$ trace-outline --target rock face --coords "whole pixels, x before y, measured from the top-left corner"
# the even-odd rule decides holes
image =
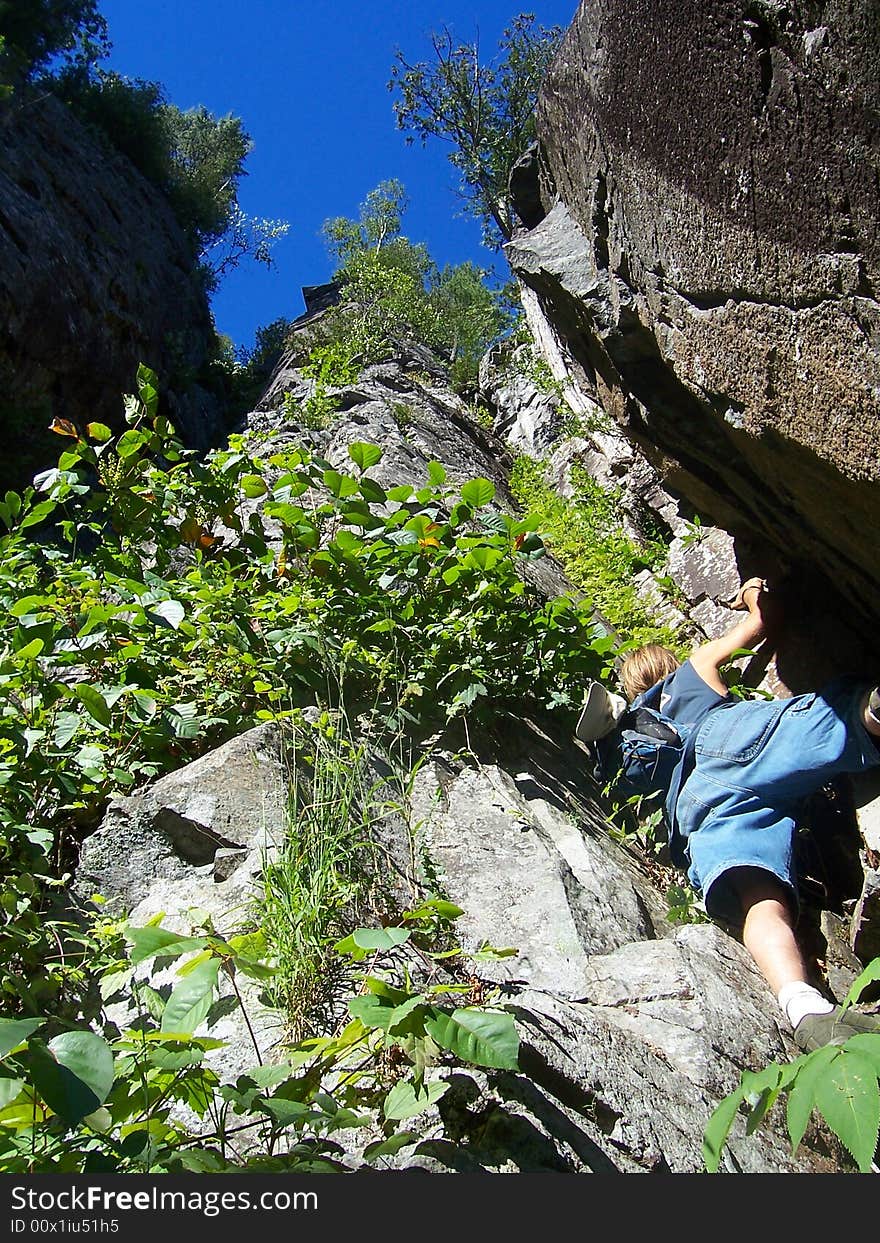
[[[463,738],[451,731],[428,742],[406,799],[380,800],[386,812],[375,828],[388,868],[382,907],[392,913],[438,891],[464,909],[456,933],[466,952],[488,944],[516,953],[473,965],[481,980],[516,1016],[521,1042],[520,1072],[433,1068],[451,1084],[445,1096],[412,1125],[416,1136],[388,1164],[434,1171],[679,1172],[700,1170],[702,1130],[718,1102],[738,1084],[740,1073],[792,1055],[775,1000],[741,945],[713,925],[672,923],[665,888],[678,877],[650,856],[613,839],[583,749],[553,720],[502,720]],[[284,741],[276,725],[267,723],[109,807],[103,826],[84,844],[76,888],[83,899],[98,891],[130,910],[135,925],[165,911],[164,924],[185,933],[193,907],[227,935],[243,926],[259,893],[262,863],[288,830]],[[386,450],[375,471],[382,483],[422,482],[429,460],[441,460],[453,482],[482,474],[496,482],[499,505],[509,505],[503,444],[473,419],[422,357],[406,356],[366,369],[354,385],[334,391],[342,410],[330,428],[309,431],[288,423],[282,394],[306,395],[308,385],[290,359],[281,364],[261,409],[248,416],[248,430],[270,453],[307,438],[327,460],[344,464],[348,441],[371,440]],[[751,1137],[738,1118],[724,1160],[729,1171],[832,1171],[846,1167],[846,1159],[825,1130],[813,1127],[792,1159],[782,1118],[775,1115]],[[285,1019],[247,994],[250,1030],[225,995],[208,1017],[206,1034],[228,1042],[210,1058],[223,1080],[277,1054]],[[693,599],[726,591],[721,564],[729,550],[718,533],[687,568]],[[365,1166],[364,1150],[382,1134],[378,1124],[346,1135],[340,1159],[352,1169]],[[544,591],[564,590],[564,576],[548,560]],[[121,1028],[133,1020],[121,1004],[111,1014]],[[857,966],[841,974],[834,987],[847,989]],[[411,963],[417,979],[425,963]]]
[[[873,6],[866,0],[846,0],[821,14],[771,3],[705,3],[591,0],[581,6],[541,91],[538,122],[543,219],[537,222],[533,192],[522,187],[524,231],[507,247],[511,264],[535,293],[604,407],[658,464],[666,484],[737,536],[745,532],[772,546],[796,570],[821,571],[836,584],[865,633],[880,608],[880,554],[872,533],[880,487],[880,456],[877,451],[880,313],[876,296],[880,242],[876,165],[878,48]]]
[[[82,901],[99,892],[137,928],[161,913],[163,927],[189,936],[193,922],[191,912],[198,911],[197,923],[209,918],[219,934],[229,936],[249,928],[266,864],[272,860],[289,830],[287,811],[287,777],[279,725],[271,723],[252,729],[134,795],[112,802],[99,829],[85,841],[73,888]],[[226,1043],[209,1055],[208,1062],[229,1081],[272,1050],[284,1035],[284,1018],[261,1003],[255,982],[242,978],[239,987],[251,1021],[248,1027],[225,974],[221,981],[221,997],[209,1015],[207,1034]],[[132,997],[127,1004],[117,1002],[110,1014],[121,1030],[136,1022]],[[152,980],[155,985],[177,981],[173,969]],[[149,969],[140,974],[150,979]]]
[[[143,361],[158,373],[169,412],[188,444],[204,448],[218,441],[223,427],[213,399],[192,380],[207,358],[213,331],[206,298],[195,275],[192,254],[166,200],[124,157],[78,122],[62,104],[50,96],[34,95],[7,100],[0,107],[0,397],[0,479],[20,485],[57,458],[59,441],[46,430],[53,417],[123,427],[121,394],[133,391],[136,368]]]
[[[438,887],[466,910],[457,932],[466,951],[487,943],[516,949],[516,954],[475,968],[516,1016],[521,1042],[520,1073],[460,1069],[439,1071],[451,1084],[446,1097],[415,1123],[416,1138],[397,1154],[395,1165],[439,1171],[698,1172],[703,1127],[720,1099],[737,1085],[741,1071],[791,1056],[774,999],[742,947],[712,925],[670,925],[664,899],[643,859],[611,841],[578,744],[559,736],[544,722],[502,720],[493,731],[472,734],[468,756],[439,740],[416,775],[408,820],[392,810],[378,829],[387,852],[405,868],[409,901]],[[110,808],[102,828],[85,844],[77,885],[83,895],[100,890],[129,906],[135,927],[164,911],[163,926],[186,934],[193,906],[227,936],[246,925],[265,856],[291,827],[286,822],[283,747],[276,725],[260,726]],[[258,989],[240,980],[251,1023],[246,1026],[227,989],[207,1017],[204,1033],[225,1042],[208,1060],[226,1082],[261,1059],[272,1060],[284,1035],[284,1017],[259,1003]],[[760,1172],[834,1171],[846,1160],[825,1132],[811,1128],[796,1160],[791,1157],[781,1117],[748,1138],[739,1119],[725,1156],[725,1169]],[[377,1126],[343,1136],[345,1164],[360,1169],[365,1146],[382,1135]],[[121,1029],[130,1026],[135,1015],[121,1002],[108,1012]],[[146,974],[158,988],[178,978],[169,970]],[[386,882],[389,896],[402,882],[391,870]]]

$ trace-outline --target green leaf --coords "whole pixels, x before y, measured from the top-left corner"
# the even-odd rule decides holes
[[[116,445],[116,451],[121,459],[125,459],[134,455],[142,448],[148,437],[142,432],[133,428],[129,428],[119,439]]]
[[[25,755],[30,756],[37,744],[45,735],[46,730],[38,729],[24,729],[23,734],[26,745]]]
[[[323,477],[324,484],[333,495],[341,499],[350,497],[358,492],[358,483],[351,475],[345,475],[334,469],[324,470]]]
[[[390,500],[400,503],[409,499],[414,494],[414,489],[412,485],[408,484],[402,484],[389,489],[387,495]]]
[[[252,499],[257,498],[266,494],[268,490],[266,483],[263,478],[258,475],[251,474],[247,474],[242,477],[240,484],[245,496]]]
[[[479,508],[491,502],[495,495],[495,485],[489,480],[483,477],[479,477],[464,484],[461,490],[462,499],[469,506],[473,508]]]
[[[872,960],[854,981],[843,1003],[842,1009],[846,1009],[850,1005],[858,1000],[864,989],[871,983],[880,979],[880,957]]]
[[[111,429],[105,424],[98,422],[91,422],[86,425],[85,430],[87,436],[96,441],[103,443],[111,439],[112,435]]]
[[[213,958],[202,963],[176,986],[167,1001],[162,1019],[161,1029],[163,1033],[192,1034],[205,1019],[211,1007],[217,982],[220,965],[219,959]]]
[[[390,1034],[419,1034],[425,1032],[425,1020],[433,1012],[424,1004],[426,1000],[425,995],[417,995],[408,999],[394,1008],[388,1017],[387,1029]]]
[[[154,1045],[150,1048],[147,1061],[157,1069],[173,1071],[199,1065],[204,1061],[204,1050],[197,1044],[186,1044],[169,1040],[165,1043]]]
[[[839,1056],[816,1081],[815,1103],[829,1125],[855,1159],[862,1174],[870,1171],[880,1128],[880,1093],[873,1064],[861,1054],[844,1049]]]
[[[435,486],[440,487],[446,482],[447,476],[446,470],[440,462],[433,460],[428,462],[427,467],[429,479]]]
[[[405,928],[392,926],[379,929],[361,928],[355,930],[352,935],[354,942],[359,948],[370,951],[386,951],[394,948],[406,942],[411,936],[411,931]]]
[[[403,916],[405,921],[417,920],[436,915],[445,920],[452,921],[461,917],[465,913],[462,908],[444,899],[432,897],[414,908],[405,912]]]
[[[178,601],[169,599],[157,603],[147,610],[147,616],[154,621],[168,626],[177,631],[185,616],[184,606]]]
[[[4,1109],[15,1101],[21,1093],[25,1086],[25,1081],[20,1078],[5,1076],[0,1076],[0,1110]]]
[[[50,500],[46,500],[33,507],[25,516],[19,524],[19,529],[23,530],[42,523],[47,517],[53,513],[56,508],[56,502]]]
[[[363,1152],[364,1159],[370,1161],[383,1156],[394,1155],[404,1147],[418,1141],[420,1137],[415,1133],[407,1131],[400,1131],[386,1139],[373,1142],[367,1145]]]
[[[262,1111],[267,1112],[278,1126],[285,1127],[301,1121],[312,1112],[311,1107],[303,1102],[277,1097],[259,1102],[259,1107]]]
[[[352,1017],[359,1020],[369,1031],[378,1028],[386,1030],[395,1008],[380,997],[373,994],[351,997],[347,1004]]]
[[[503,555],[500,549],[482,546],[478,546],[470,550],[465,558],[464,563],[467,567],[475,566],[481,570],[485,571],[490,569],[500,561]]]
[[[873,1063],[876,1073],[880,1078],[880,1033],[863,1032],[850,1037],[843,1047],[845,1051],[857,1052]]]
[[[362,442],[354,442],[348,446],[348,453],[354,463],[363,471],[368,469],[379,462],[383,455],[383,451],[378,445]]]
[[[136,383],[139,397],[147,408],[148,413],[152,418],[156,414],[158,403],[158,380],[155,371],[145,364],[140,363],[136,375]]]
[[[704,1131],[702,1146],[702,1153],[705,1166],[709,1173],[717,1173],[719,1166],[722,1152],[740,1105],[743,1100],[743,1094],[740,1088],[723,1099],[716,1108],[709,1119]]]
[[[513,1070],[518,1069],[519,1038],[512,1014],[471,1008],[456,1009],[451,1015],[439,1010],[426,1023],[426,1028],[438,1044],[464,1061],[481,1066]]]
[[[825,1073],[832,1062],[839,1057],[841,1051],[840,1046],[825,1045],[799,1061],[798,1073],[788,1093],[787,1108],[787,1126],[793,1153],[797,1150],[807,1126],[815,1101],[816,1084],[819,1078]]]
[[[29,1045],[28,1056],[32,1082],[46,1104],[57,1114],[71,1125],[75,1125],[102,1105],[110,1091],[114,1078],[113,1055],[106,1041],[92,1032],[74,1031],[57,1036],[46,1045],[41,1040],[32,1040]]]
[[[206,939],[185,936],[157,926],[135,927],[129,926],[124,929],[125,938],[133,947],[130,955],[131,963],[135,965],[157,955],[172,957],[178,957],[191,950],[206,948],[208,943]]]
[[[7,1055],[47,1021],[43,1018],[25,1019],[16,1019],[0,1018],[0,1060],[4,1059]]]
[[[42,651],[44,647],[44,641],[40,638],[35,638],[15,652],[16,662],[31,660],[36,658]]]
[[[55,728],[53,736],[53,744],[59,748],[65,748],[85,721],[78,713],[70,712],[59,712],[55,719]]]
[[[366,501],[381,504],[386,502],[388,498],[387,494],[383,488],[374,480],[368,477],[362,477],[359,484],[360,491]]]
[[[19,599],[13,604],[9,610],[11,616],[18,618],[41,610],[41,606],[46,606],[49,602],[49,598],[43,595],[29,595]]]
[[[103,695],[95,688],[82,682],[73,688],[76,696],[96,722],[104,726],[110,726],[112,718],[110,710]]]
[[[383,1113],[387,1120],[400,1120],[410,1118],[422,1113],[442,1098],[450,1085],[444,1082],[431,1082],[418,1089],[408,1081],[404,1080],[396,1084],[387,1095],[383,1104]]]
[[[473,682],[456,694],[452,702],[456,705],[461,705],[466,707],[470,707],[478,697],[488,695],[488,690],[484,683],[480,682]]]

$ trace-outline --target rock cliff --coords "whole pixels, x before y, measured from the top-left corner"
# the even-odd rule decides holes
[[[873,623],[880,605],[875,509],[880,495],[878,308],[878,51],[873,6],[865,0],[792,8],[772,2],[704,3],[592,0],[581,5],[540,93],[538,159],[520,169],[515,184],[523,227],[506,252],[574,360],[576,382],[644,449],[669,488],[737,536],[749,536],[804,581],[820,582],[877,654]],[[529,170],[540,177],[540,206]]]
[[[437,1171],[667,1172],[700,1170],[702,1130],[717,1102],[737,1084],[740,1072],[792,1054],[774,999],[740,944],[712,925],[672,923],[666,892],[672,874],[649,855],[613,839],[581,749],[554,720],[501,720],[463,739],[450,729],[427,742],[406,803],[390,798],[376,831],[389,861],[388,892],[405,889],[411,902],[437,888],[465,910],[457,931],[466,950],[485,944],[516,947],[516,955],[479,966],[481,975],[515,1011],[522,1044],[521,1073],[454,1070],[446,1097],[419,1120],[413,1140],[392,1159],[396,1166]],[[245,926],[260,888],[261,871],[287,833],[285,748],[281,731],[272,723],[255,729],[153,785],[112,805],[100,829],[84,843],[76,887],[84,898],[98,890],[129,909],[136,925],[164,911],[167,925],[185,932],[192,906],[227,935]],[[281,361],[259,409],[247,417],[245,430],[271,453],[306,440],[328,462],[343,464],[350,440],[382,444],[384,459],[371,473],[385,485],[423,481],[428,460],[440,460],[456,483],[481,473],[495,481],[499,505],[511,507],[506,481],[510,457],[503,441],[473,419],[431,358],[417,349],[366,369],[355,383],[331,391],[340,410],[334,425],[318,430],[298,426],[285,415],[285,393],[299,401],[310,392],[293,348]],[[738,1120],[724,1161],[729,1171],[832,1171],[847,1161],[827,1131],[816,1127],[793,1159],[780,1118],[750,1138]],[[206,1032],[227,1042],[210,1060],[224,1080],[253,1062],[254,1048],[268,1061],[284,1037],[284,1021],[250,995],[251,1030],[222,1003]],[[351,1168],[362,1168],[364,1148],[382,1132],[368,1127],[351,1134],[340,1159]],[[551,596],[569,586],[560,567],[547,557],[536,582]],[[846,988],[859,965],[849,956],[835,985]],[[496,417],[509,431],[517,421],[516,409],[507,405]],[[527,424],[539,404],[524,392]]]
[[[193,255],[166,200],[126,159],[84,126],[57,100],[44,94],[24,93],[0,104],[0,398],[0,480],[20,486],[57,457],[58,440],[47,431],[53,416],[81,423],[96,419],[118,429],[122,424],[121,393],[132,391],[137,364],[145,362],[160,374],[170,413],[188,444],[203,448],[218,441],[223,427],[215,401],[196,382],[215,335],[205,294],[195,273]]]

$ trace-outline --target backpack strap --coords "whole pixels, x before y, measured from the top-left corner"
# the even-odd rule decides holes
[[[671,784],[664,803],[664,809],[669,832],[669,845],[671,858],[676,866],[685,867],[689,864],[686,853],[686,841],[678,831],[675,817],[680,793],[683,786],[695,767],[696,757],[696,743],[699,727],[691,731],[685,742],[682,757],[674,772]]]
[[[682,788],[695,767],[696,759],[696,742],[699,731],[699,727],[686,731],[681,731],[685,734],[681,758],[673,773],[672,780],[664,802],[664,812],[668,829],[670,854],[674,865],[687,868],[686,841],[678,831],[675,818],[678,800]],[[665,683],[662,680],[634,699],[628,711],[635,713],[642,707],[650,708],[662,714],[661,703],[662,690]]]

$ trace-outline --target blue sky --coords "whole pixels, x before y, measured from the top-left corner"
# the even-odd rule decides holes
[[[486,267],[493,259],[480,245],[477,224],[457,216],[456,175],[441,144],[407,147],[395,124],[387,82],[396,46],[412,61],[428,57],[428,33],[446,23],[463,42],[478,30],[485,58],[493,55],[504,26],[522,8],[495,0],[389,0],[368,5],[354,0],[309,0],[146,0],[102,0],[114,49],[107,65],[122,74],[162,82],[170,99],[183,109],[203,104],[216,114],[241,115],[254,143],[240,191],[241,206],[250,214],[288,220],[291,231],[276,247],[276,267],[270,272],[250,261],[228,276],[213,300],[216,325],[238,344],[251,344],[256,327],[283,315],[292,318],[303,310],[300,286],[328,280],[331,267],[318,233],[324,219],[337,215],[356,216],[360,202],[379,181],[396,176],[405,184],[411,202],[403,227],[411,239],[425,241],[439,264],[471,259]],[[538,0],[529,8],[541,25],[569,25],[577,0]]]

